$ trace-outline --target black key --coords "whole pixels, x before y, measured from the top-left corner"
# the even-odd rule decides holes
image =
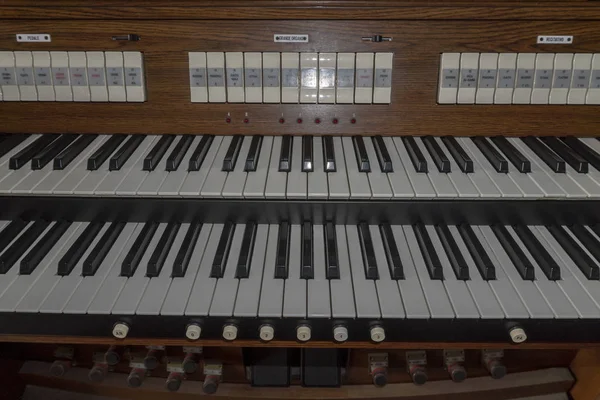
[[[200,168],[212,144],[214,137],[213,135],[204,135],[200,141],[197,147],[194,151],[189,161],[188,167],[188,171],[199,171]]]
[[[113,222],[108,228],[84,261],[82,272],[82,276],[93,276],[102,263],[124,228],[126,224],[125,222]]]
[[[109,171],[120,170],[142,142],[145,140],[145,135],[134,135],[128,139],[127,142],[122,145],[109,160]]]
[[[473,162],[469,155],[465,151],[460,145],[454,137],[450,136],[445,136],[441,138],[445,145],[463,173],[473,173],[474,169],[473,166]]]
[[[195,249],[202,226],[202,223],[196,220],[191,223],[177,255],[173,266],[172,277],[184,277],[186,273],[188,266]]]
[[[491,228],[495,234],[502,246],[523,279],[533,281],[535,278],[534,270],[533,266],[514,239],[503,225],[496,224],[491,226]]]
[[[576,152],[595,168],[600,171],[600,155],[594,150],[575,137],[570,136],[561,139]]]
[[[335,228],[334,224],[332,222],[328,222],[324,225],[325,239],[325,249],[326,255],[325,259],[326,263],[326,279],[340,279],[340,272],[338,256],[337,249],[337,240]]]
[[[252,222],[245,223],[246,224],[242,241],[240,253],[237,264],[236,269],[235,277],[239,279],[244,279],[249,277],[255,241],[257,227],[256,223]]]
[[[31,274],[48,253],[52,247],[56,245],[71,224],[71,222],[61,221],[56,223],[21,261],[19,273],[21,275],[27,275]]]
[[[399,253],[393,233],[392,229],[388,223],[384,223],[379,226],[385,252],[390,272],[391,278],[395,280],[404,279],[403,267]]]
[[[414,138],[410,136],[402,137],[402,139],[412,163],[417,173],[428,173],[428,166],[426,160],[423,155]]]
[[[432,158],[439,172],[444,173],[451,173],[451,167],[450,162],[448,158],[445,154],[442,149],[437,142],[434,137],[430,136],[425,136],[421,138],[425,146]]]
[[[104,225],[104,222],[91,222],[81,234],[61,259],[58,264],[58,275],[63,276],[69,275],[101,230]]]
[[[184,157],[192,143],[195,137],[194,135],[183,135],[167,159],[166,166],[166,171],[176,171],[181,163]]]
[[[238,135],[234,135],[227,151],[225,157],[223,161],[222,171],[230,172],[234,170],[243,140],[245,136]]]
[[[121,276],[130,277],[134,274],[158,227],[159,223],[157,222],[147,222],[142,229],[129,251],[122,263],[121,268]]]
[[[444,280],[443,271],[441,263],[429,236],[425,227],[422,223],[420,222],[413,225],[413,229],[421,252],[423,256],[427,269],[432,280]]]
[[[496,136],[491,138],[492,141],[504,155],[514,166],[519,172],[523,173],[527,173],[531,172],[531,164],[529,160],[505,137],[501,136]]]
[[[85,134],[87,135],[82,135],[73,142],[72,145],[67,148],[57,155],[53,163],[53,170],[61,170],[65,168],[85,149],[96,139],[98,135],[92,134]]]
[[[173,135],[163,135],[154,146],[150,152],[145,156],[143,163],[143,171],[152,171],[156,169],[161,160],[166,153],[171,144],[176,137]]]
[[[287,279],[289,271],[288,267],[289,243],[289,235],[290,227],[288,222],[282,222],[279,227],[276,258],[275,270],[274,279]]]
[[[471,138],[471,139],[483,154],[490,163],[495,170],[500,173],[508,173],[508,162],[485,137],[480,136],[476,136]]]
[[[279,162],[279,172],[291,172],[292,153],[292,149],[293,143],[292,137],[288,135],[284,135],[282,138],[282,142],[281,146]]]
[[[301,167],[302,172],[312,172],[314,167],[313,156],[313,136],[302,136],[302,169]]]
[[[16,219],[6,226],[0,233],[0,252],[2,252],[19,234],[26,227],[28,223],[21,219]]]
[[[590,280],[600,280],[600,269],[596,263],[589,256],[576,242],[568,233],[564,231],[562,227],[556,225],[546,226],[546,227],[563,249],[569,256],[585,276]],[[589,252],[590,248],[599,245],[593,243],[591,247],[585,246]]]
[[[313,247],[313,234],[312,225],[308,222],[305,221],[302,226],[301,232],[302,238],[302,249],[301,264],[301,268],[300,279],[313,279],[314,277]]]
[[[68,147],[77,137],[77,135],[61,135],[58,139],[54,141],[43,149],[42,151],[32,158],[31,165],[32,170],[38,170],[43,168],[51,161],[60,153]]]
[[[11,135],[8,135],[2,138],[2,140],[0,143],[0,157],[4,156],[11,151],[17,146],[27,139],[29,135],[21,134],[15,134]]]
[[[541,140],[560,157],[573,168],[576,172],[581,173],[587,173],[589,169],[588,164],[586,160],[557,138],[555,137],[542,137]]]
[[[323,136],[322,140],[323,140],[324,164],[325,168],[325,172],[336,172],[336,164],[334,146],[333,141],[333,137],[329,136]]]
[[[369,228],[367,224],[363,222],[358,224],[358,234],[361,247],[366,279],[377,280],[379,279],[379,275],[371,236]]]
[[[353,136],[352,138],[353,142],[355,155],[359,171],[360,172],[364,172],[368,173],[371,172],[370,162],[367,154],[363,139],[361,136]]]
[[[44,150],[45,147],[49,145],[60,137],[60,135],[54,134],[44,134],[33,142],[28,145],[13,156],[9,160],[9,169],[15,170],[21,168],[27,163],[35,156],[39,153]]]
[[[579,241],[588,251],[592,256],[598,260],[600,260],[600,242],[595,238],[593,234],[588,231],[584,226],[577,224],[568,227],[570,231],[574,234]]]
[[[374,147],[380,166],[381,172],[385,173],[389,173],[393,172],[393,167],[390,155],[388,150],[382,137],[380,136],[373,136],[372,139]]]
[[[126,139],[127,135],[121,134],[113,135],[97,150],[96,150],[90,158],[88,158],[87,165],[87,170],[95,170],[99,169],[102,165],[125,139]]]
[[[31,245],[35,242],[48,226],[51,222],[40,220],[35,222],[12,243],[0,257],[0,274],[6,274],[12,267],[23,255]]]
[[[469,268],[452,235],[448,228],[445,224],[437,224],[435,228],[443,247],[452,267],[456,277],[459,280],[470,280]]]
[[[253,136],[251,142],[247,157],[246,158],[244,170],[246,172],[255,172],[259,161],[259,158],[261,150],[263,137],[258,135]]]
[[[227,222],[224,226],[221,235],[217,248],[215,256],[212,264],[210,276],[212,278],[222,278],[224,275],[226,265],[233,236],[235,229],[235,224],[231,222]]]
[[[495,280],[496,278],[495,267],[470,225],[466,224],[456,226],[481,276],[485,280]]]
[[[553,171],[556,173],[565,173],[566,169],[565,162],[557,155],[553,152],[543,143],[536,137],[529,136],[521,138],[522,141]]]
[[[560,280],[560,269],[552,256],[548,253],[544,247],[530,230],[529,228],[523,225],[513,225],[513,228],[538,265],[549,280]]]
[[[179,222],[170,222],[165,229],[165,230],[152,254],[147,266],[146,277],[155,277],[159,276],[172,245],[181,225]]]

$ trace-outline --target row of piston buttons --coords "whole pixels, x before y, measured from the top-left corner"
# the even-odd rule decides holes
[[[327,122],[327,120],[320,117],[316,117],[313,121],[315,124],[319,124]],[[333,117],[330,121],[332,124],[337,125],[344,121],[337,117]],[[299,116],[294,120],[298,124],[302,124],[306,121],[303,117]],[[235,121],[230,115],[226,115],[225,122],[229,124]],[[351,124],[357,124],[357,117],[352,117],[347,121]],[[241,121],[245,124],[249,124],[251,121],[249,117],[245,116]],[[278,119],[279,124],[284,124],[288,122],[283,116]]]

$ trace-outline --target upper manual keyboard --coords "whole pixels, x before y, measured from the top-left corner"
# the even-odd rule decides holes
[[[257,199],[429,199],[483,199],[600,198],[600,141],[594,138],[556,137],[425,137],[243,136],[180,135],[64,135],[5,135],[0,137],[0,195],[116,196]]]

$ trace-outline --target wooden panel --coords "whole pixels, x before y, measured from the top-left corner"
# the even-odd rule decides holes
[[[600,349],[587,349],[585,350],[580,350],[570,366],[571,370],[578,380],[570,392],[573,400],[588,400],[600,398]]]

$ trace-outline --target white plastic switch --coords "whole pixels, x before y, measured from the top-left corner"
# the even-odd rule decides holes
[[[479,59],[479,76],[475,102],[478,104],[493,104],[494,100],[494,96],[497,78],[498,58],[498,53],[481,53]]]
[[[585,104],[587,92],[590,86],[591,70],[592,54],[575,54],[573,61],[573,69],[570,88],[568,95],[567,102],[569,104]]]
[[[438,104],[455,104],[457,101],[457,97],[459,82],[460,58],[460,53],[442,53],[441,57],[438,96]]]
[[[318,72],[318,53],[300,53],[301,86],[300,91],[300,103],[317,103],[318,91],[318,83],[319,79]]]
[[[298,340],[304,342],[309,341],[311,337],[311,330],[310,326],[302,325],[297,327],[296,331],[297,337]]]
[[[269,341],[273,340],[274,336],[274,329],[272,326],[268,325],[264,325],[260,327],[259,336],[262,341]]]
[[[19,89],[17,83],[14,54],[13,52],[5,51],[0,51],[0,71],[1,85],[3,97],[3,101],[20,101],[20,96]]]
[[[281,53],[281,97],[282,103],[299,103],[299,88],[300,84],[299,71],[300,66],[299,53]]]
[[[19,87],[20,97],[20,101],[37,101],[38,99],[33,69],[33,60],[32,53],[27,51],[14,51],[16,69],[17,83]]]
[[[246,103],[260,103],[263,101],[262,96],[262,54],[259,52],[244,52],[245,92],[245,99]]]
[[[381,342],[385,340],[385,332],[384,328],[379,326],[375,326],[370,329],[370,337],[373,342],[377,343]]]
[[[498,73],[496,89],[494,97],[494,104],[511,104],[516,80],[516,65],[517,53],[500,53],[498,59]]]
[[[478,72],[479,64],[479,53],[462,53],[460,59],[460,79],[457,99],[457,103],[462,104],[474,104],[477,87]]]
[[[560,54],[556,54],[554,60],[554,67],[552,83],[552,87],[550,91],[549,104],[567,104],[567,98],[571,81],[573,62],[573,53],[562,53]]]
[[[207,62],[208,97],[209,102],[218,103],[226,102],[225,73],[225,62],[224,53],[220,52],[206,52]]]
[[[527,340],[527,336],[525,332],[522,328],[514,327],[516,328],[511,329],[509,333],[512,341],[517,344],[525,342]]]
[[[592,58],[591,77],[589,90],[588,90],[586,98],[586,104],[600,104],[600,54],[595,53]]]
[[[105,56],[107,83],[110,102],[126,102],[127,100],[125,88],[124,67],[123,52],[105,52]]]
[[[534,84],[535,60],[536,56],[535,53],[519,53],[517,57],[516,82],[513,94],[513,104],[530,104],[531,100],[531,95]]]
[[[319,68],[318,103],[331,104],[335,103],[336,98],[335,94],[336,88],[336,62],[337,60],[336,53],[319,53]]]
[[[32,51],[34,70],[34,75],[38,99],[38,101],[55,101],[55,94],[52,80],[51,65],[50,53],[46,51]]]
[[[355,97],[355,103],[360,104],[367,104],[372,103],[373,97],[373,79],[374,57],[374,53],[356,53],[356,60]]]
[[[126,338],[128,334],[129,330],[129,326],[125,323],[116,323],[113,327],[112,333],[115,338],[122,339]]]
[[[263,103],[281,103],[281,98],[280,61],[280,53],[271,52],[262,54],[263,74],[262,85],[263,83]]]
[[[344,342],[348,340],[348,330],[346,327],[342,326],[338,326],[333,329],[334,340],[338,342]]]
[[[378,104],[391,104],[391,98],[392,77],[393,63],[393,53],[375,53],[375,73],[374,80],[373,103]]]
[[[73,101],[73,97],[70,80],[69,65],[69,60],[68,53],[59,51],[54,53],[54,51],[50,52],[52,68],[52,76],[54,87],[56,101],[64,102],[65,101]]]
[[[552,77],[554,61],[554,54],[550,53],[546,53],[542,54],[537,54],[536,57],[534,84],[531,99],[531,104],[548,104],[549,100],[550,91],[552,84]]]
[[[143,58],[141,52],[123,52],[125,76],[125,82],[127,102],[142,102],[146,101],[146,93],[144,79],[144,73]]]
[[[89,102],[91,99],[89,87],[87,79],[87,61],[85,52],[69,52],[69,63],[71,84],[73,96],[73,100],[77,102]]]
[[[188,52],[189,64],[190,87],[191,95],[191,102],[197,102],[204,103],[208,102],[207,81],[206,56],[206,52]]]
[[[87,61],[87,65],[88,81],[90,92],[92,102],[108,102],[108,93],[106,77],[105,60],[104,52],[95,51],[86,53]]]
[[[227,97],[227,102],[232,103],[244,103],[244,66],[243,53],[239,52],[226,52],[225,55],[226,77]]]
[[[337,78],[336,99],[336,103],[341,104],[350,104],[354,102],[355,72],[355,53],[337,53]]]
[[[237,338],[238,330],[238,329],[235,325],[229,324],[224,326],[222,335],[225,340],[233,341]]]
[[[200,326],[194,323],[192,323],[186,327],[186,331],[185,335],[187,339],[192,340],[197,340],[200,338],[202,330]]]

